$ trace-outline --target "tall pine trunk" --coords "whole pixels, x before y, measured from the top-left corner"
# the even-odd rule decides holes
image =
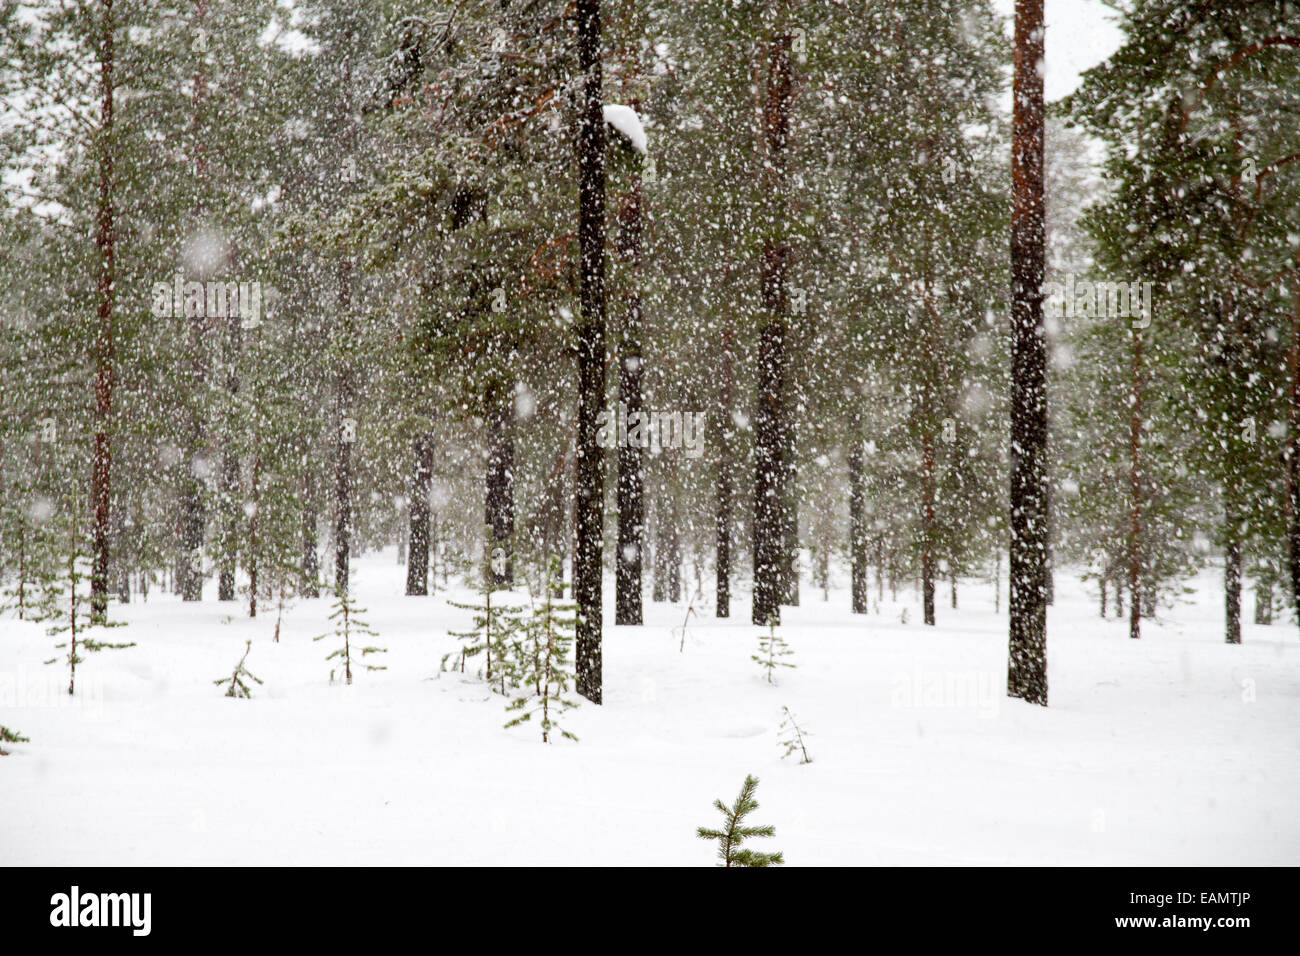
[[[597,440],[597,420],[604,402],[605,318],[605,136],[602,95],[600,0],[576,0],[578,56],[581,79],[581,112],[576,141],[579,175],[580,325],[578,331],[578,407],[575,501],[576,538],[573,562],[574,597],[578,606],[575,647],[576,688],[579,694],[598,705],[602,700],[602,578],[603,450]]]
[[[867,614],[869,603],[868,597],[867,536],[865,509],[866,505],[863,478],[863,444],[860,431],[860,424],[856,423],[852,431],[848,459],[850,531],[852,614]]]
[[[1128,585],[1131,597],[1130,606],[1130,639],[1140,639],[1140,625],[1142,601],[1139,596],[1140,592],[1142,533],[1142,519],[1140,449],[1142,422],[1142,353],[1143,343],[1140,330],[1132,329],[1132,352],[1129,441],[1130,471],[1130,504],[1128,544]]]
[[[715,617],[726,618],[730,615],[731,551],[732,543],[733,497],[732,464],[734,460],[734,434],[732,418],[734,375],[733,361],[734,331],[730,314],[727,315],[722,335],[720,410],[721,424],[719,435],[715,496]]]
[[[1224,582],[1225,588],[1225,642],[1231,644],[1241,644],[1241,589],[1242,547],[1240,509],[1236,497],[1236,489],[1225,487],[1225,528],[1224,532],[1225,552]]]
[[[414,438],[412,449],[412,469],[409,492],[409,523],[407,557],[407,577],[405,593],[409,595],[428,595],[430,532],[430,497],[432,478],[434,445],[432,433],[425,433]]]
[[[1285,451],[1286,487],[1287,548],[1292,597],[1300,622],[1300,253],[1297,253],[1297,268],[1291,270],[1290,281],[1292,292],[1288,370],[1289,391],[1288,402],[1288,427]]]
[[[1012,376],[1011,384],[1010,599],[1008,695],[1043,705],[1047,705],[1046,612],[1047,506],[1045,471],[1047,447],[1046,380],[1046,345],[1042,314],[1042,287],[1045,253],[1043,178],[1044,117],[1042,64],[1044,51],[1043,0],[1015,0],[1013,99],[1011,273]]]
[[[763,323],[759,332],[755,428],[755,463],[753,537],[754,576],[752,622],[759,625],[780,624],[780,606],[788,586],[791,557],[788,551],[787,479],[785,409],[788,293],[787,282],[791,253],[787,239],[768,236],[763,242],[761,264]],[[779,203],[785,188],[785,166],[793,85],[790,35],[776,35],[770,44],[760,140],[764,193]],[[787,209],[773,208],[771,216],[786,216]]]
[[[99,260],[96,319],[93,348],[94,362],[94,428],[91,493],[94,520],[91,583],[91,612],[94,620],[105,621],[107,614],[111,493],[111,420],[114,383],[115,217],[113,194],[114,29],[113,0],[102,0],[103,15],[99,64],[99,92],[100,100],[98,193],[95,236]]]
[[[237,549],[236,540],[238,534],[240,509],[238,504],[239,464],[234,448],[235,409],[238,398],[238,360],[242,344],[241,318],[232,317],[228,319],[228,350],[226,377],[226,393],[229,409],[224,420],[226,432],[223,437],[219,508],[222,527],[219,575],[218,601],[235,601]]]
[[[513,433],[514,403],[512,391],[504,388],[489,389],[487,400],[488,443],[485,482],[485,522],[488,540],[488,551],[492,558],[489,571],[494,588],[508,588],[513,585],[514,496],[513,485],[515,451]]]
[[[618,545],[616,559],[616,625],[641,625],[643,620],[642,584],[645,525],[644,502],[644,452],[639,443],[626,440],[622,422],[617,422],[619,440],[617,463]],[[639,172],[633,171],[627,200],[620,214],[619,250],[623,271],[628,276],[619,357],[619,414],[626,414],[628,425],[643,412],[642,382],[643,370],[642,346],[643,320],[640,284],[643,224],[641,181]],[[634,99],[633,109],[640,105]]]

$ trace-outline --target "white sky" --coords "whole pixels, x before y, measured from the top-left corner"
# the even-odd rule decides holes
[[[1047,28],[1045,38],[1045,97],[1050,102],[1072,92],[1079,83],[1079,73],[1105,60],[1121,43],[1121,34],[1116,24],[1117,14],[1101,0],[1045,0],[1045,17]],[[1014,17],[1014,0],[993,0],[995,11],[1010,18]]]

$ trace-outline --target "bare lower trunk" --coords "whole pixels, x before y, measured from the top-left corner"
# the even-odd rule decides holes
[[[426,433],[414,439],[412,450],[412,472],[409,491],[409,522],[407,556],[407,577],[405,594],[410,595],[428,595],[428,585],[430,532],[430,498],[434,451],[432,434]]]
[[[1012,374],[1011,422],[1011,524],[1008,695],[1046,706],[1047,702],[1046,613],[1047,514],[1046,471],[1047,437],[1046,345],[1042,314],[1042,286],[1045,257],[1043,178],[1044,113],[1042,63],[1044,47],[1043,0],[1016,0],[1013,81],[1011,273]]]
[[[602,703],[602,587],[603,451],[597,439],[597,421],[604,399],[605,321],[605,134],[602,99],[600,0],[576,0],[578,63],[581,79],[581,113],[577,136],[579,175],[579,292],[581,323],[578,332],[578,408],[575,501],[576,538],[573,565],[574,596],[578,607],[575,648],[576,687],[579,694],[596,704]]]

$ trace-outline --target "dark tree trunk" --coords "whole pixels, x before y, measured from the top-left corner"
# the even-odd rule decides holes
[[[1132,328],[1132,351],[1129,438],[1130,478],[1130,503],[1128,545],[1128,584],[1131,597],[1130,606],[1130,639],[1140,639],[1141,601],[1139,597],[1140,589],[1142,543],[1142,517],[1140,451],[1142,423],[1142,352],[1143,342],[1140,330]]]
[[[114,385],[115,213],[113,199],[114,29],[112,0],[103,0],[99,88],[100,99],[98,195],[96,221],[96,245],[99,257],[97,287],[97,311],[93,346],[94,364],[94,427],[91,492],[94,521],[90,603],[93,620],[105,621],[107,616],[111,494],[111,422]]]
[[[345,353],[342,357],[336,380],[337,425],[335,457],[335,530],[334,537],[335,559],[335,587],[338,594],[344,594],[349,588],[352,520],[352,446],[355,439],[354,423],[350,421],[350,413],[353,406],[353,382],[349,356],[346,351],[353,341],[355,334],[350,313],[351,303],[352,268],[349,260],[344,258],[339,261],[339,277],[338,296],[344,331]]]
[[[787,437],[784,455],[787,465],[784,477],[783,497],[784,551],[782,594],[781,604],[798,607],[800,601],[800,563],[799,504],[796,491],[797,473],[793,463],[794,451],[792,437]],[[787,406],[782,412],[787,436],[793,436],[793,424],[790,418],[790,410]]]
[[[1268,562],[1261,561],[1257,566],[1254,588],[1255,598],[1254,622],[1258,625],[1271,625],[1273,613],[1273,594],[1275,574],[1273,566]]]
[[[302,513],[301,535],[302,549],[300,590],[303,598],[318,598],[319,594],[318,518],[313,495],[314,489],[312,480],[308,477],[305,481],[305,500]]]
[[[936,579],[935,530],[936,459],[933,429],[928,421],[933,410],[927,409],[923,414],[928,420],[922,431],[922,464],[921,475],[922,515],[921,586],[924,624],[934,626],[936,621],[935,608]],[[929,392],[928,385],[924,391]]]
[[[623,432],[623,422],[616,422],[619,438],[617,458],[618,546],[616,565],[616,625],[640,625],[643,621],[642,594],[643,557],[645,533],[644,495],[644,452],[639,443],[629,442]],[[642,240],[641,182],[639,173],[633,172],[628,199],[620,213],[619,254],[629,282],[625,303],[619,363],[619,415],[626,415],[628,430],[643,411],[642,387],[643,361],[641,342],[643,331],[642,303],[639,285],[640,279]]]
[[[780,605],[789,581],[790,557],[788,553],[786,433],[784,429],[788,295],[786,284],[792,250],[785,238],[768,237],[762,245],[761,284],[764,315],[758,343],[757,402],[754,433],[755,465],[753,532],[754,576],[752,622],[759,625],[779,624]],[[762,183],[765,194],[774,198],[782,193],[793,89],[790,35],[775,36],[770,45],[762,123]],[[787,215],[787,210],[774,209],[773,216]]]
[[[261,467],[260,458],[255,458],[251,467],[250,489],[251,499],[254,505],[248,521],[248,558],[246,562],[249,576],[249,618],[256,617],[259,581],[258,543],[260,502],[258,498],[259,492],[259,478]]]
[[[576,686],[579,694],[598,705],[602,700],[602,578],[603,451],[597,440],[597,422],[604,400],[605,322],[605,136],[602,89],[600,0],[576,0],[578,64],[581,75],[581,113],[576,142],[579,170],[580,327],[578,331],[578,408],[575,501],[576,542],[573,564],[574,595],[578,608],[575,647]]]
[[[239,384],[237,363],[242,344],[241,318],[229,318],[226,387],[229,412],[225,417],[227,433],[222,436],[223,446],[220,481],[220,518],[222,525],[218,597],[220,601],[235,601],[237,549],[236,541],[240,510],[238,502],[239,466],[233,445],[234,410],[238,397]]]
[[[875,576],[877,592],[877,603],[883,602],[884,586],[884,535],[878,533],[875,540]]]
[[[488,443],[485,485],[485,522],[488,540],[488,552],[491,557],[489,572],[494,588],[508,588],[513,586],[514,495],[513,486],[515,449],[513,432],[514,404],[513,393],[508,389],[490,390],[487,400]]]
[[[722,334],[721,374],[719,448],[716,477],[715,512],[716,618],[728,618],[730,611],[730,583],[733,507],[733,493],[732,470],[734,443],[732,411],[734,380],[733,359],[734,331],[729,313]]]
[[[850,530],[852,613],[867,614],[869,602],[868,598],[867,561],[866,505],[863,478],[863,449],[859,429],[854,427],[848,457]],[[877,564],[877,575],[879,581],[879,568]]]
[[[1232,489],[1226,492],[1225,525],[1225,642],[1231,644],[1241,644],[1241,577],[1242,547],[1239,510]]]
[[[1291,595],[1300,622],[1300,267],[1290,272],[1292,295],[1288,365],[1289,396],[1288,407],[1288,428],[1285,452],[1287,540]]]
[[[1010,622],[1009,636],[1008,695],[1043,705],[1047,705],[1046,606],[1047,512],[1045,469],[1047,448],[1046,343],[1042,315],[1042,287],[1045,251],[1043,181],[1044,116],[1042,63],[1044,47],[1043,0],[1016,0],[1013,82],[1012,219],[1010,248],[1012,329]]]
[[[428,595],[430,532],[430,497],[432,477],[434,444],[432,433],[426,433],[415,438],[413,442],[412,455],[413,461],[409,492],[409,530],[408,535],[406,595]]]
[[[652,558],[652,601],[657,604],[666,601],[668,551],[667,546],[665,508],[662,495],[655,502],[653,534],[654,542]]]
[[[1103,576],[1099,578],[1100,600],[1100,617],[1105,620],[1107,612],[1107,579]]]

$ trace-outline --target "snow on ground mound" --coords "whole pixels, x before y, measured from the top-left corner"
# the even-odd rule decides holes
[[[1244,626],[1243,646],[1221,642],[1221,596],[1206,579],[1197,599],[1131,642],[1125,621],[1099,621],[1092,597],[1062,572],[1049,621],[1050,708],[1005,698],[1006,621],[987,586],[962,585],[959,611],[938,608],[939,627],[924,628],[910,592],[862,617],[848,614],[848,593],[833,589],[828,604],[810,587],[803,607],[787,609],[783,633],[797,666],[768,685],[752,659],[759,636],[742,601],[720,622],[704,606],[681,639],[682,606],[646,603],[646,627],[608,627],[604,655],[605,707],[584,704],[563,720],[582,740],[543,745],[535,725],[506,730],[504,699],[475,680],[437,671],[470,613],[445,605],[448,594],[406,599],[392,551],[356,561],[356,588],[387,655],[388,671],[358,674],[352,686],[330,685],[326,647],[310,639],[325,630],[328,600],[301,601],[287,614],[280,643],[271,643],[272,617],[247,620],[237,604],[184,604],[168,596],[113,609],[138,647],[93,655],[78,671],[78,698],[67,701],[65,668],[40,663],[56,653],[42,627],[6,618],[0,625],[0,723],[31,738],[0,760],[0,864],[713,864],[714,847],[695,837],[695,827],[715,824],[712,799],[731,800],[747,773],[761,778],[762,821],[777,828],[762,849],[783,851],[789,864],[1294,864],[1299,860],[1300,645],[1293,625]],[[247,668],[263,680],[251,700],[226,699],[212,681],[229,674],[251,638]],[[778,738],[784,705],[798,716],[813,763],[782,758]]]

